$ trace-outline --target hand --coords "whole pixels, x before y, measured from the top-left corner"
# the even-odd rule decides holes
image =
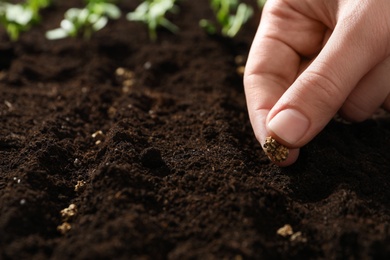
[[[381,106],[388,110],[390,109],[390,0],[268,0],[263,10],[262,19],[249,54],[244,77],[245,90],[250,120],[258,141],[263,144],[267,136],[273,136],[280,143],[290,148],[290,152],[286,161],[277,164],[284,167],[297,161],[300,148],[311,140],[321,131],[337,112],[346,119],[352,121],[362,121],[368,118]]]

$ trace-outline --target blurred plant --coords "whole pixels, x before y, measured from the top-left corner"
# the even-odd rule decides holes
[[[267,0],[257,0],[258,6],[261,8],[263,8]]]
[[[39,22],[40,19],[39,12],[42,8],[49,6],[51,0],[27,0],[25,3],[15,4],[4,2],[0,2],[0,22],[5,28],[11,40],[14,41],[18,40],[20,33],[29,30],[32,25]]]
[[[145,23],[148,27],[150,39],[154,41],[157,39],[157,27],[163,27],[167,29],[173,33],[176,33],[179,29],[178,27],[168,20],[165,16],[167,12],[176,13],[180,10],[178,8],[175,4],[176,0],[145,0],[134,11],[127,14],[127,19],[130,21],[139,21]]]
[[[244,3],[242,3],[238,0],[211,0],[210,3],[211,7],[213,10],[217,21],[222,28],[221,31],[222,35],[230,37],[234,37],[238,33],[241,28],[253,14],[253,8]],[[205,19],[201,19],[199,23],[202,28],[204,28],[207,33],[212,34],[217,33],[217,29],[215,25],[210,21]]]
[[[40,19],[39,12],[42,9],[47,7],[51,4],[51,0],[27,0],[26,3],[28,7],[33,13],[34,19],[38,20]]]
[[[71,8],[66,11],[64,15],[64,19],[60,22],[60,28],[53,29],[46,32],[46,38],[52,40],[64,38],[69,37],[74,37],[83,36],[85,40],[90,38],[94,32],[98,31],[105,27],[108,22],[108,19],[117,19],[121,16],[121,12],[119,8],[113,3],[111,3],[107,0],[87,0],[87,4],[85,8]]]

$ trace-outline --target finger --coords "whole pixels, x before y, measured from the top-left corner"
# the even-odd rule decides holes
[[[269,132],[278,137],[278,140],[286,146],[298,148],[310,141],[330,120],[334,116],[358,82],[368,71],[387,56],[387,49],[388,39],[385,28],[378,28],[382,22],[376,17],[362,15],[356,17],[352,24],[347,21],[339,23],[321,52],[309,67],[304,71],[284,94],[270,112],[267,119],[267,128]],[[360,28],[368,28],[366,23],[375,25],[366,30]]]
[[[270,135],[267,131],[265,124],[266,119],[269,112],[269,110],[259,110],[252,114],[251,122],[254,129],[255,129],[254,133],[255,133],[257,139],[260,143],[262,146],[265,142],[265,137],[270,136]],[[273,162],[277,165],[283,167],[288,166],[294,163],[297,159],[299,155],[299,149],[289,149],[289,153],[287,158],[285,161],[281,162]]]
[[[270,135],[265,126],[266,117],[269,111],[292,83],[295,79],[300,69],[301,52],[306,51],[304,54],[310,54],[319,48],[323,42],[321,36],[316,40],[308,35],[312,36],[317,34],[318,30],[318,23],[314,22],[314,28],[310,29],[308,33],[301,28],[295,28],[296,30],[292,35],[291,21],[289,19],[296,21],[308,19],[304,17],[299,17],[291,10],[284,11],[272,5],[268,5],[263,12],[262,22],[256,35],[252,45],[246,67],[244,78],[244,83],[249,115],[256,137],[261,144],[264,144],[265,138]],[[291,151],[288,160],[284,163],[289,164],[294,162],[298,156],[298,151]],[[305,25],[301,25],[304,27],[309,28]]]
[[[388,95],[382,106],[385,110],[390,111],[390,95]]]
[[[357,86],[348,97],[346,101],[339,112],[341,116],[350,121],[362,122],[372,116],[379,107],[383,104],[390,93],[390,58],[388,58],[379,64],[365,76],[362,79]]]

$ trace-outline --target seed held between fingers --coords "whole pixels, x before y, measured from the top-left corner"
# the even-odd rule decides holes
[[[288,157],[289,153],[289,149],[283,145],[278,143],[273,137],[269,136],[270,137],[266,137],[265,144],[264,142],[263,149],[264,151],[271,161],[276,162],[281,162],[285,161]]]

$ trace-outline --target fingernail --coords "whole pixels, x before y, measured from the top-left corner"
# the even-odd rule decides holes
[[[294,144],[300,140],[305,134],[309,127],[309,120],[301,113],[296,110],[292,109],[287,109],[282,111],[272,118],[272,119],[268,124],[268,128],[280,138],[286,142],[290,144]]]

